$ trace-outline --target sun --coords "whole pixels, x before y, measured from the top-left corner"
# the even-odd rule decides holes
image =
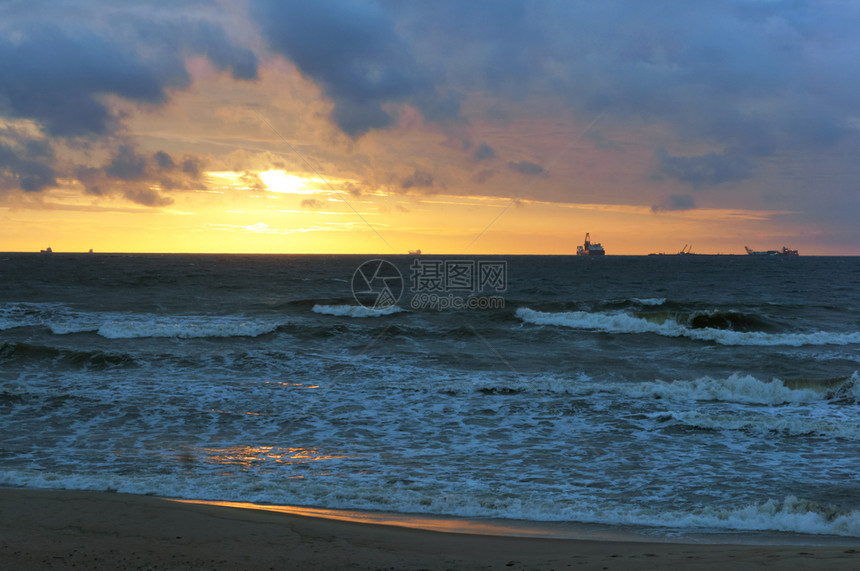
[[[278,193],[301,194],[314,194],[316,190],[307,188],[307,184],[311,181],[302,177],[289,174],[282,170],[269,170],[258,173],[260,178],[266,186],[269,191]]]

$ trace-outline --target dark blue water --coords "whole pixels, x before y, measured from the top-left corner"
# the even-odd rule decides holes
[[[547,521],[591,522],[650,528],[656,535],[696,530],[765,530],[860,537],[860,381],[860,260],[854,258],[654,257],[420,257],[450,271],[448,289],[414,288],[427,269],[408,256],[387,256],[402,281],[391,281],[397,304],[375,310],[362,307],[353,295],[355,272],[368,256],[60,255],[0,254],[0,484],[152,493],[166,496]],[[463,283],[453,271],[481,263],[504,264],[504,283]],[[475,309],[439,310],[427,301],[471,298]]]

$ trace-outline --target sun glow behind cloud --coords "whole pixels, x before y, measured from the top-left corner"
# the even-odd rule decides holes
[[[318,187],[326,182],[318,179],[307,179],[295,175],[289,174],[282,170],[268,170],[259,173],[260,178],[266,186],[269,191],[274,192],[288,194],[314,194],[318,192],[317,188],[308,188],[312,184]]]

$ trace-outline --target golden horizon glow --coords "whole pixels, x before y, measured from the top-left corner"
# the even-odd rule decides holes
[[[272,169],[249,173],[216,170],[205,174],[217,184],[208,190],[178,196],[174,204],[158,209],[130,205],[118,199],[83,199],[71,192],[50,193],[50,200],[13,210],[10,206],[0,208],[0,214],[15,215],[19,226],[52,228],[61,216],[66,227],[76,228],[73,240],[63,239],[66,232],[43,231],[43,240],[35,245],[30,238],[18,239],[0,229],[4,251],[37,251],[49,246],[55,251],[138,252],[229,253],[315,253],[398,254],[417,249],[428,254],[573,254],[586,231],[605,246],[608,254],[633,255],[679,251],[685,244],[697,242],[695,253],[742,253],[746,244],[765,250],[782,246],[778,220],[793,213],[784,210],[694,209],[660,212],[642,205],[553,202],[495,196],[438,194],[419,196],[380,193],[335,197],[329,192],[318,192],[319,180]],[[745,243],[728,244],[723,237],[726,222],[744,228]],[[268,187],[249,194],[248,174],[257,176]],[[93,226],[93,210],[108,215],[111,224]],[[308,195],[325,195],[325,201],[309,199]],[[641,235],[650,237],[646,243],[636,237]],[[695,234],[698,241],[684,237]]]

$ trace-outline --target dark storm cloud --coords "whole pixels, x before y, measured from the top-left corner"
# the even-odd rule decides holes
[[[200,22],[189,26],[192,32],[189,38],[189,44],[192,50],[206,55],[211,62],[221,71],[230,70],[232,77],[236,79],[249,80],[257,79],[258,73],[257,58],[251,50],[233,45],[227,38],[222,27],[206,22]]]
[[[114,94],[132,101],[151,103],[163,103],[166,99],[164,88],[187,81],[187,77],[158,77],[155,71],[145,66],[138,56],[126,47],[86,30],[67,30],[54,26],[26,29],[21,40],[14,40],[7,34],[0,39],[0,115],[33,119],[43,125],[47,134],[57,136],[71,136],[107,133],[113,120],[100,97],[105,94]]]
[[[428,188],[434,186],[434,177],[429,173],[416,169],[413,174],[410,175],[401,181],[401,188],[405,189],[416,188]]]
[[[336,121],[352,134],[390,124],[385,104],[408,99],[412,93],[483,93],[533,109],[540,104],[548,114],[573,110],[587,121],[600,114],[605,122],[667,125],[687,141],[707,144],[723,151],[696,159],[656,157],[658,170],[696,186],[744,179],[761,157],[784,151],[825,152],[848,137],[856,137],[860,86],[860,35],[860,5],[852,3],[820,3],[797,0],[733,0],[725,2],[689,2],[685,0],[530,2],[526,0],[439,0],[432,3],[396,2],[328,2],[317,4],[312,16],[296,14],[304,2],[278,11],[263,1],[270,23],[262,23],[273,46],[323,86],[336,105]],[[477,112],[498,122],[517,118],[509,112],[502,116],[483,109]],[[279,24],[293,15],[289,30]],[[354,116],[364,109],[367,113],[363,120]],[[292,29],[303,25],[304,33]]]
[[[653,205],[651,208],[652,212],[671,211],[678,211],[694,209],[696,206],[693,197],[686,195],[670,195],[664,201],[657,205]]]
[[[543,174],[545,171],[541,165],[528,161],[524,160],[523,161],[515,162],[512,161],[508,163],[509,168],[525,175],[536,176]]]
[[[658,166],[656,176],[674,178],[695,188],[699,188],[737,181],[748,178],[753,174],[750,161],[739,155],[726,153],[722,154],[712,153],[695,156],[673,156],[661,148],[656,154]]]
[[[82,165],[78,165],[73,170],[73,176],[84,186],[86,193],[99,196],[105,194],[103,186],[106,181],[103,170],[99,168]]]
[[[6,180],[6,184],[0,184],[0,193],[4,186],[16,187],[29,192],[39,191],[45,188],[56,185],[57,174],[50,163],[53,156],[49,148],[43,147],[41,142],[29,141],[29,149],[17,150],[0,142],[0,181]]]
[[[490,169],[486,169],[480,171],[474,175],[473,174],[472,180],[478,184],[482,184],[486,182],[496,174],[496,171]]]
[[[182,158],[182,168],[176,168],[176,162],[167,152],[159,151],[149,156],[142,154],[132,144],[124,144],[119,146],[114,155],[101,167],[79,165],[73,169],[71,175],[84,186],[87,193],[100,196],[105,195],[122,195],[127,199],[142,205],[155,207],[166,206],[173,203],[173,199],[152,188],[155,183],[163,191],[190,190],[202,190],[206,188],[199,179],[201,162],[198,157],[188,156]]]
[[[145,157],[137,154],[131,146],[127,145],[121,145],[116,156],[112,160],[109,165],[105,168],[105,172],[109,177],[121,180],[138,180],[144,178],[146,171],[147,161]]]
[[[32,120],[47,138],[10,142],[8,133],[0,133],[0,191],[15,188],[34,192],[56,186],[58,177],[76,177],[91,194],[120,193],[141,204],[163,207],[168,201],[153,191],[129,187],[127,183],[142,183],[148,177],[169,189],[199,187],[200,161],[194,157],[186,158],[177,172],[175,162],[167,153],[159,152],[150,158],[141,154],[121,136],[122,118],[111,111],[104,96],[116,96],[128,102],[159,106],[168,102],[170,90],[186,88],[191,80],[184,61],[188,55],[203,54],[218,70],[229,71],[235,79],[250,80],[257,79],[257,58],[253,52],[230,41],[221,25],[210,19],[218,7],[205,2],[181,2],[168,12],[155,5],[118,5],[82,0],[50,5],[50,14],[28,9],[39,4],[0,4],[0,119],[15,121]],[[77,150],[118,149],[109,163],[100,167],[87,164],[60,164],[52,151],[65,145]]]
[[[124,197],[131,201],[145,206],[158,207],[168,206],[174,202],[173,198],[166,197],[151,189],[145,188],[135,188],[133,189],[129,189],[124,192]]]
[[[475,161],[480,161],[495,158],[496,154],[495,150],[485,142],[482,142],[475,151],[473,156]]]
[[[167,152],[159,151],[154,154],[154,158],[160,170],[173,170],[176,166],[171,156]]]
[[[396,31],[396,21],[383,5],[373,2],[349,0],[319,0],[314,2],[270,0],[256,0],[252,5],[252,13],[271,48],[296,64],[301,71],[319,84],[334,103],[333,120],[346,133],[356,138],[372,129],[385,128],[395,121],[384,105],[390,102],[408,102],[417,106],[428,120],[445,120],[459,115],[459,97],[454,93],[437,94],[431,73],[413,59],[411,45]]]
[[[193,178],[199,178],[203,164],[199,158],[195,157],[189,157],[184,159],[182,163],[182,171]]]
[[[234,78],[253,79],[257,77],[257,58],[250,50],[233,45],[226,37],[222,28],[207,22],[181,22],[150,21],[132,13],[118,17],[113,26],[103,29],[82,20],[73,20],[62,25],[44,20],[22,22],[15,34],[3,34],[0,39],[0,113],[7,116],[33,119],[42,124],[48,134],[56,136],[100,135],[111,132],[115,124],[102,97],[108,93],[133,102],[160,104],[167,102],[167,89],[187,87],[190,79],[184,64],[185,54],[202,53],[219,69],[230,69]]]

